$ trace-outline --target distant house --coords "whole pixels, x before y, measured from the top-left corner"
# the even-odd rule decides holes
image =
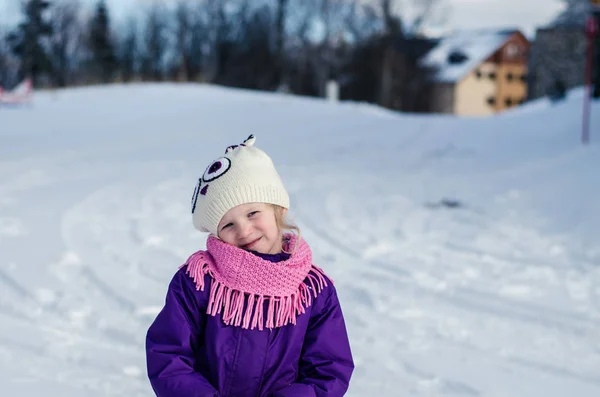
[[[527,66],[530,43],[522,33],[516,30],[480,30],[459,32],[440,39],[439,43],[424,57],[423,64],[436,68],[434,93],[432,106],[434,112],[470,116],[489,115],[522,104],[527,99]]]
[[[536,38],[532,46],[529,69],[530,75],[528,91],[530,99],[534,99],[548,95],[552,96],[557,94],[557,90],[567,90],[584,84],[586,49],[586,39],[584,29],[576,26],[552,26],[538,29],[536,33]]]
[[[579,2],[573,4],[569,7],[553,21],[547,25],[537,29],[535,40],[532,44],[529,69],[530,73],[528,97],[533,99],[549,95],[550,96],[556,95],[557,88],[564,90],[584,85],[585,81],[585,71],[587,39],[585,33],[585,24],[591,10],[589,2]]]

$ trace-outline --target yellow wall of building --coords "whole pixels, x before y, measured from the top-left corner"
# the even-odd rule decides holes
[[[499,65],[497,74],[498,90],[497,110],[502,110],[516,106],[517,106],[525,100],[527,96],[527,83],[523,76],[527,75],[527,69],[525,65],[511,64]],[[509,105],[505,102],[508,99],[513,103]],[[512,75],[512,79],[511,81],[508,74]]]
[[[455,94],[454,113],[463,116],[471,116],[490,115],[495,112],[495,106],[488,103],[488,98],[492,97],[496,98],[497,92],[496,80],[489,78],[490,73],[497,73],[497,68],[495,64],[491,63],[486,63],[481,65],[470,73],[456,85]],[[479,78],[477,72],[481,73]]]

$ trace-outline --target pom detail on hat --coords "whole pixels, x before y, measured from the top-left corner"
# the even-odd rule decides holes
[[[243,143],[242,145],[249,146],[254,146],[254,144],[256,140],[255,136],[252,133]]]
[[[227,154],[231,151],[241,146],[254,146],[254,143],[256,139],[252,133],[244,142],[238,145],[232,145],[226,148],[225,154]]]

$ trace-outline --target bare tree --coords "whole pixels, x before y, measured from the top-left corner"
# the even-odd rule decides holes
[[[351,18],[358,15],[356,9],[360,8],[358,1],[352,2],[345,0],[292,0],[288,6],[288,18],[287,29],[289,34],[285,43],[285,52],[288,65],[286,73],[286,78],[280,89],[303,95],[324,96],[327,81],[331,79],[337,79],[346,48],[346,38],[359,36],[360,24]]]
[[[276,7],[275,30],[275,44],[276,70],[277,78],[280,82],[286,80],[286,64],[284,52],[284,48],[286,35],[285,27],[288,16],[289,0],[277,0]]]
[[[64,87],[70,84],[74,83],[73,78],[78,65],[82,58],[82,44],[81,40],[82,34],[82,28],[80,22],[80,3],[76,0],[64,0],[59,2],[54,3],[50,10],[50,21],[52,28],[52,33],[50,38],[51,58],[55,83],[59,87]]]
[[[205,78],[202,76],[205,66],[207,49],[209,45],[208,28],[209,23],[208,16],[204,8],[204,2],[200,2],[197,6],[190,10],[191,20],[189,43],[187,50],[188,54],[187,59],[188,63],[186,67],[189,81],[196,81],[201,78]]]
[[[285,80],[280,83],[279,91],[292,92],[303,95],[317,95],[316,91],[313,93],[310,59],[311,55],[310,51],[311,47],[309,33],[314,13],[315,0],[292,0],[288,9],[288,22],[289,36],[285,43],[285,50],[287,66]]]
[[[191,14],[191,8],[188,1],[180,0],[177,4],[175,12],[175,20],[177,55],[177,75],[176,79],[180,81],[188,81],[190,72],[189,69],[190,61],[189,46],[192,27]]]
[[[233,1],[229,0],[206,0],[206,8],[208,22],[207,27],[208,44],[209,52],[207,56],[206,68],[207,80],[212,81],[218,81],[228,57],[229,45],[232,34],[234,21],[228,18],[225,10],[233,5]]]
[[[324,97],[326,88],[327,81],[330,79],[331,65],[331,60],[329,58],[333,27],[332,18],[333,13],[332,0],[320,0],[320,18],[323,28],[322,38],[317,48],[317,56],[313,58],[315,62],[314,66],[316,70],[317,84],[319,91],[319,96]]]
[[[118,66],[120,73],[120,77],[123,82],[129,82],[133,80],[139,68],[139,45],[138,24],[135,19],[130,18],[122,30],[123,34],[122,38],[119,42],[117,52]]]
[[[393,13],[394,4],[393,0],[380,0],[380,3],[384,28],[382,40],[383,42],[383,60],[381,64],[381,77],[378,96],[377,103],[388,108],[391,104],[392,96],[392,83],[394,71],[393,68],[394,64],[393,60],[395,56],[395,51],[393,47],[393,42],[398,38],[403,37],[405,33],[402,26],[401,19]]]
[[[204,0],[178,0],[174,12],[174,23],[173,27],[174,31],[174,72],[175,79],[181,81],[195,81],[199,79],[205,60],[205,55],[209,41],[209,14],[207,10],[207,2]]]
[[[418,35],[423,29],[423,28],[429,24],[435,24],[440,25],[447,21],[448,16],[450,15],[449,6],[446,0],[412,0],[412,3],[414,10],[415,17],[411,24],[410,32],[408,32],[411,36]]]
[[[354,38],[351,50],[352,56],[344,63],[340,79],[342,98],[372,102],[388,108],[410,112],[427,111],[429,107],[428,99],[430,95],[432,71],[421,65],[420,60],[435,44],[427,39],[420,38],[405,28],[405,19],[400,16],[400,3],[392,0],[379,0],[375,3],[356,5],[347,17],[347,25]],[[413,11],[416,16],[412,27],[417,29],[439,14],[439,5],[441,0],[430,0],[420,3],[416,3],[417,7]]]
[[[257,8],[249,7],[245,4],[239,10],[238,23],[233,35],[226,48],[227,58],[222,58],[222,68],[221,81],[228,85],[252,89],[269,90],[276,88],[279,82],[279,76],[275,41],[273,35],[275,24],[274,20],[275,16],[272,9],[265,5]]]
[[[384,29],[384,33],[390,35],[397,34],[401,29],[399,25],[400,21],[399,17],[396,14],[397,9],[397,5],[394,0],[379,0],[380,2],[381,11],[383,22]]]
[[[314,85],[313,89],[318,96],[324,97],[327,83],[330,79],[336,79],[337,70],[341,62],[341,50],[345,43],[345,37],[348,30],[348,17],[352,12],[352,4],[344,0],[308,0],[303,2],[299,12],[301,22],[297,27],[297,33],[301,39],[294,44],[303,46],[302,55],[306,58],[298,60],[301,64],[302,75],[308,76]]]
[[[419,66],[418,59],[423,55],[422,48],[425,44],[419,39],[415,38],[424,26],[433,21],[440,22],[443,17],[443,0],[412,0],[414,19],[411,23],[406,24],[398,13],[400,9],[398,4],[392,0],[380,0],[381,13],[383,21],[384,30],[381,39],[382,60],[381,65],[381,78],[377,98],[377,103],[383,106],[403,110],[416,108],[410,96],[422,89],[424,90],[428,80],[426,75],[432,72]],[[411,26],[407,30],[406,26]]]
[[[359,43],[371,36],[380,30],[380,19],[375,8],[372,4],[365,4],[360,0],[354,0],[348,2],[344,16],[345,33],[350,36],[350,40],[355,43]]]
[[[148,10],[144,34],[142,38],[144,45],[144,52],[142,58],[142,78],[149,80],[159,81],[163,79],[165,74],[164,59],[168,44],[167,29],[167,22],[165,18],[166,12],[165,7],[155,2]]]

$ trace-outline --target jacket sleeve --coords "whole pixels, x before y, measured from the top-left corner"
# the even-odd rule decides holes
[[[206,320],[206,313],[200,309],[194,296],[195,290],[182,269],[173,277],[168,289],[164,306],[148,330],[146,338],[146,353],[148,376],[153,389],[157,397],[217,397],[218,393],[208,380],[195,370],[195,358],[192,346],[197,345]]]
[[[323,299],[321,304],[317,304],[319,299],[314,302],[316,313],[311,317],[303,347],[299,370],[299,380],[285,388],[274,393],[273,397],[341,397],[347,392],[354,365],[342,310],[334,287],[330,284],[319,297]]]

